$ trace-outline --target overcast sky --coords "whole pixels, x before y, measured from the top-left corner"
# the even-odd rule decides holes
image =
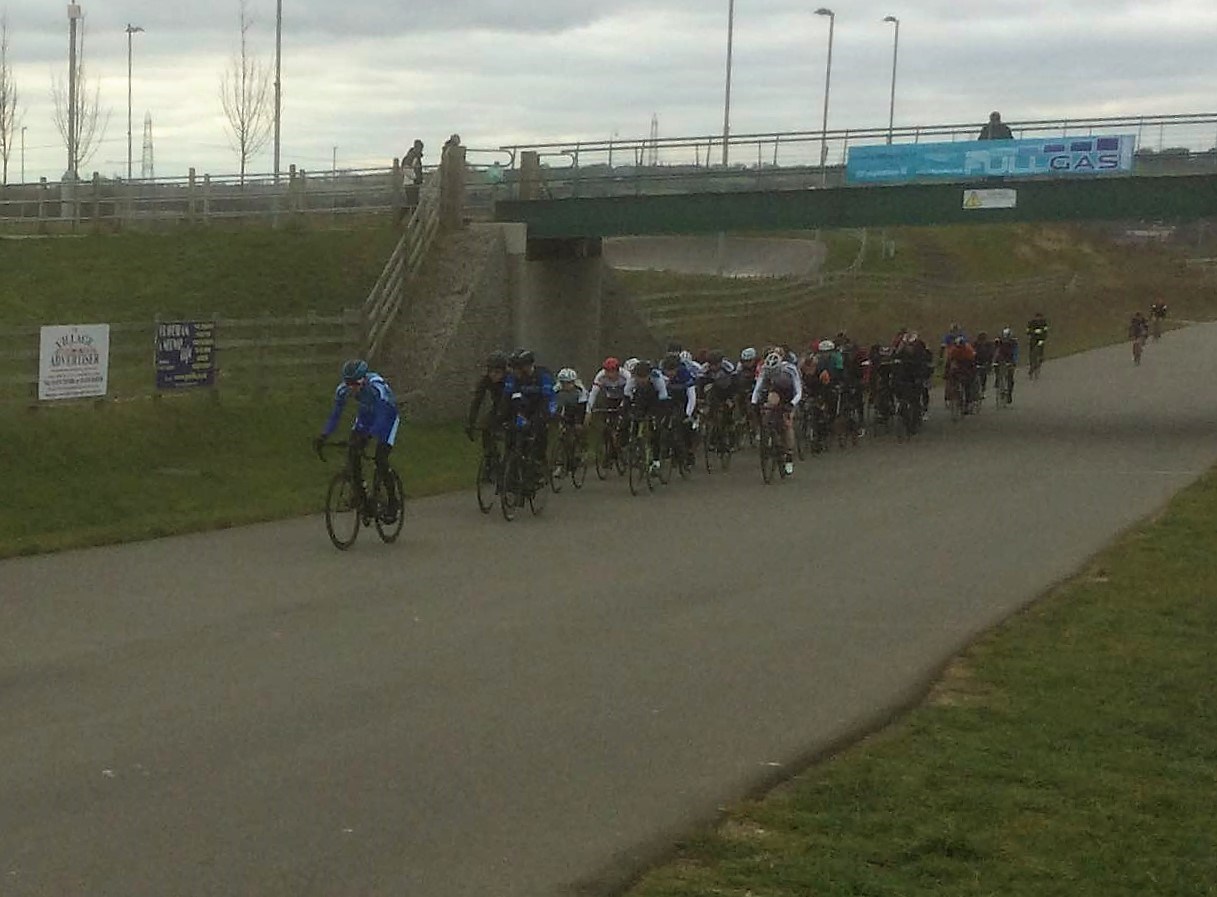
[[[717,133],[721,128],[728,0],[623,0],[593,4],[567,0],[284,0],[283,158],[308,169],[328,169],[336,145],[339,167],[385,165],[417,136],[426,141],[431,162],[446,135],[458,131],[470,147],[573,138],[646,137],[654,113],[662,136]],[[1212,111],[1217,102],[1217,0],[1051,0],[963,4],[955,0],[828,0],[837,12],[830,127],[884,126],[887,121],[893,33],[885,14],[902,19],[896,124],[982,121],[996,108],[1009,120],[1044,117]],[[148,0],[82,0],[87,26],[88,78],[100,82],[102,105],[112,112],[104,143],[88,167],[111,175],[126,171],[126,23],[148,29],[134,38],[135,165],[138,173],[144,112],[153,116],[157,176],[236,170],[218,94],[219,80],[237,45],[238,2],[176,3]],[[735,133],[819,128],[829,21],[813,14],[817,0],[737,0],[732,126]],[[65,152],[51,119],[51,76],[65,74],[68,33],[65,3],[48,0],[0,0],[9,22],[9,55],[26,110],[26,180],[62,175]],[[269,64],[273,59],[275,0],[248,0],[254,46]],[[271,168],[269,147],[250,167]]]

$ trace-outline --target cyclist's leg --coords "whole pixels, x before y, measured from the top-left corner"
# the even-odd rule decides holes
[[[366,502],[367,496],[364,486],[363,470],[362,466],[363,452],[369,439],[368,434],[352,431],[348,441],[348,465],[354,479],[353,486],[355,494],[362,506]]]
[[[398,511],[401,497],[397,495],[395,480],[389,465],[389,458],[393,450],[393,445],[385,441],[380,441],[377,446],[375,457],[376,471],[380,482],[384,484],[389,499],[385,511],[389,519],[395,519]]]

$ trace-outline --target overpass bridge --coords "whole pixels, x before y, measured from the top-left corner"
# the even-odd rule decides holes
[[[1126,135],[1137,137],[1132,172],[1077,178],[988,178],[862,186],[845,184],[845,162],[851,147],[881,144],[973,142],[980,126],[969,124],[736,135],[724,144],[721,136],[503,146],[511,161],[504,191],[494,203],[494,219],[527,224],[530,240],[592,239],[625,235],[974,223],[979,221],[1178,220],[1217,215],[1217,112],[1173,115],[1010,122],[1016,138],[1071,139]],[[999,209],[969,193],[976,190],[1014,190]],[[724,157],[737,161],[724,165],[711,162]]]

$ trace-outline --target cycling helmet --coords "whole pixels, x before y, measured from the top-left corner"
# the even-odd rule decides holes
[[[653,369],[651,362],[647,360],[638,360],[635,364],[632,370],[632,375],[638,377],[649,377]]]
[[[361,359],[355,359],[345,362],[342,368],[342,379],[348,383],[354,383],[362,380],[367,376],[369,369],[367,362]]]
[[[678,356],[672,352],[664,356],[661,365],[661,369],[666,371],[678,369],[683,361],[683,354]]]
[[[1010,327],[1005,327],[1001,334],[1003,338],[1008,339],[1012,336],[1012,331]]]
[[[687,364],[694,361],[692,353],[686,350],[680,352],[677,358],[678,362]]]
[[[511,366],[517,368],[535,364],[535,355],[531,350],[520,348],[511,354],[510,361]]]
[[[740,360],[743,362],[748,363],[757,359],[758,353],[756,349],[750,347],[743,350],[740,355]]]
[[[604,371],[611,374],[617,372],[621,366],[620,360],[615,357],[609,357],[604,360],[602,367]]]
[[[764,363],[764,368],[769,371],[776,371],[781,367],[783,360],[782,356],[777,351],[771,352],[766,356]]]
[[[830,340],[822,340],[818,346],[818,351],[823,352],[830,352],[835,351],[836,347],[835,343]]]
[[[627,374],[633,374],[639,362],[639,358],[630,358],[624,363],[623,368]]]
[[[919,334],[915,331],[911,331],[905,335],[905,341],[910,344],[915,343],[919,341]]]
[[[568,368],[562,368],[557,375],[557,381],[560,383],[575,383],[578,379],[578,374],[574,369]]]
[[[486,366],[488,369],[502,371],[508,367],[509,360],[508,356],[505,352],[496,350],[490,353],[486,361]]]

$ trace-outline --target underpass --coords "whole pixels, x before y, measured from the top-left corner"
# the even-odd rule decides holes
[[[553,499],[543,519],[481,518],[469,493],[416,502],[398,547],[363,542],[349,555],[331,550],[318,518],[0,564],[0,894],[560,895],[617,884],[721,804],[790,772],[819,751],[880,722],[918,696],[941,665],[964,644],[1069,574],[1115,534],[1158,508],[1217,459],[1217,422],[1200,384],[1217,374],[1209,346],[1217,324],[1167,334],[1134,369],[1125,345],[1049,363],[1039,384],[1017,383],[1014,408],[951,424],[938,402],[927,430],[910,446],[887,440],[799,465],[795,481],[766,489],[751,453],[739,456],[728,475],[703,475],[636,500],[619,480]]]

